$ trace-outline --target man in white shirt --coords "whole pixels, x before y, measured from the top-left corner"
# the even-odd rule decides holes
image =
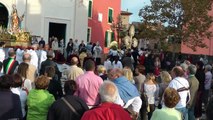
[[[187,103],[187,101],[188,103],[190,98],[189,84],[187,80],[182,76],[184,76],[184,72],[182,68],[179,66],[172,68],[172,74],[171,74],[173,79],[170,83],[168,87],[169,87],[173,88],[177,90],[180,96],[180,100],[176,106],[175,108],[182,113],[182,114],[184,118],[184,120],[188,120],[188,111],[186,107]]]
[[[110,56],[107,56],[106,62],[105,60],[104,63],[104,67],[106,68],[106,72],[107,71],[113,68],[112,63],[110,60]]]
[[[100,47],[99,42],[97,42],[97,43],[93,50],[94,52],[94,56],[96,63],[96,65],[100,65],[101,63],[102,47],[101,49],[101,45]]]

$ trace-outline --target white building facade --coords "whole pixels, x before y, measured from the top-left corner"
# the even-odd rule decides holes
[[[65,39],[65,43],[66,45],[69,40],[69,38],[78,39],[79,41],[83,40],[86,41],[87,39],[88,14],[88,1],[86,0],[0,0],[0,4],[1,4],[7,8],[9,16],[8,15],[8,20],[12,12],[12,5],[15,4],[18,12],[19,17],[20,16],[24,13],[24,18],[22,22],[21,28],[31,33],[32,34],[30,35],[43,37],[47,44],[48,39],[52,36],[59,37],[59,39]]]

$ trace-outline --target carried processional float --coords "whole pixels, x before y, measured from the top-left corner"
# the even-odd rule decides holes
[[[24,15],[20,16],[18,16],[18,13],[15,5],[13,5],[13,10],[9,18],[9,23],[8,28],[2,28],[4,27],[0,26],[0,41],[5,42],[6,46],[12,47],[17,46],[29,46],[30,44],[30,34],[31,33],[27,32],[21,28],[21,22],[23,21]]]

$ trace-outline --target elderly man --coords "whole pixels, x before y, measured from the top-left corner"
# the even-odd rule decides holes
[[[188,104],[187,105],[188,111],[188,115],[189,119],[187,120],[195,120],[194,111],[196,99],[197,93],[199,86],[199,82],[195,76],[196,71],[197,69],[195,65],[192,64],[188,66],[187,74],[188,73],[189,73],[188,80],[190,88],[190,92],[191,98]]]
[[[205,65],[205,75],[204,90],[204,95],[203,93],[204,97],[204,100],[203,101],[205,105],[205,108],[207,106],[209,97],[210,97],[210,93],[212,81],[212,74],[211,69],[212,71],[212,66],[208,64],[209,65]]]
[[[47,54],[47,60],[45,60],[45,61],[41,63],[40,75],[44,75],[46,67],[51,66],[53,66],[55,69],[55,73],[57,74],[58,80],[60,80],[61,74],[61,73],[58,68],[57,64],[53,61],[54,54],[53,51],[48,51]]]
[[[81,68],[77,66],[79,62],[78,63],[78,58],[76,57],[72,57],[71,61],[71,65],[70,69],[69,69],[64,73],[67,75],[67,79],[70,80],[76,80],[76,79],[78,76],[83,74],[84,73],[82,69]]]
[[[114,103],[115,102],[118,95],[118,91],[116,85],[113,83],[109,81],[105,81],[101,86],[99,90],[99,92],[101,99],[102,103],[100,105],[93,109],[86,112],[85,113],[82,118],[81,120],[131,120],[130,116],[121,106]]]
[[[14,50],[12,49],[10,49],[8,53],[9,57],[9,58],[4,60],[3,63],[3,73],[6,74],[13,74],[16,68],[19,64],[18,61],[15,60],[16,54]]]
[[[35,65],[34,67],[34,65],[30,63],[31,59],[31,55],[29,53],[25,53],[23,56],[23,62],[28,64],[29,66],[29,68],[27,72],[26,79],[32,80],[31,81],[33,84],[36,76],[37,69]]]
[[[129,108],[127,109],[133,113],[133,114],[138,115],[140,109],[142,104],[142,99],[141,101],[140,95],[137,89],[127,78],[123,76],[123,73],[121,69],[115,68],[116,69],[112,69],[109,74],[109,79],[113,81],[117,87],[118,88],[119,96],[116,102],[117,103],[124,107],[125,108]]]
[[[76,96],[78,96],[85,101],[89,108],[91,108],[95,106],[99,105],[100,101],[100,95],[99,97],[98,92],[99,88],[103,82],[102,78],[98,76],[94,73],[95,68],[95,64],[94,61],[90,60],[87,60],[85,63],[85,67],[84,65],[86,72],[78,77],[77,76],[76,82],[78,90],[75,93]]]
[[[187,99],[190,99],[189,82],[182,76],[184,76],[184,72],[183,69],[179,66],[172,68],[172,73],[171,75],[173,79],[170,83],[168,87],[169,87],[173,88],[177,90],[180,96],[180,100],[178,104],[177,104],[175,108],[183,114],[184,120],[188,120],[188,111],[186,107],[187,103],[188,103]]]

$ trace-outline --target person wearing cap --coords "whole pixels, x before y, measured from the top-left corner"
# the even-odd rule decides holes
[[[56,63],[53,61],[54,53],[53,51],[47,51],[47,59],[43,62],[41,64],[40,75],[44,75],[46,67],[51,66],[53,66],[55,69],[56,74],[58,75],[58,80],[60,78],[61,74],[58,68]]]

